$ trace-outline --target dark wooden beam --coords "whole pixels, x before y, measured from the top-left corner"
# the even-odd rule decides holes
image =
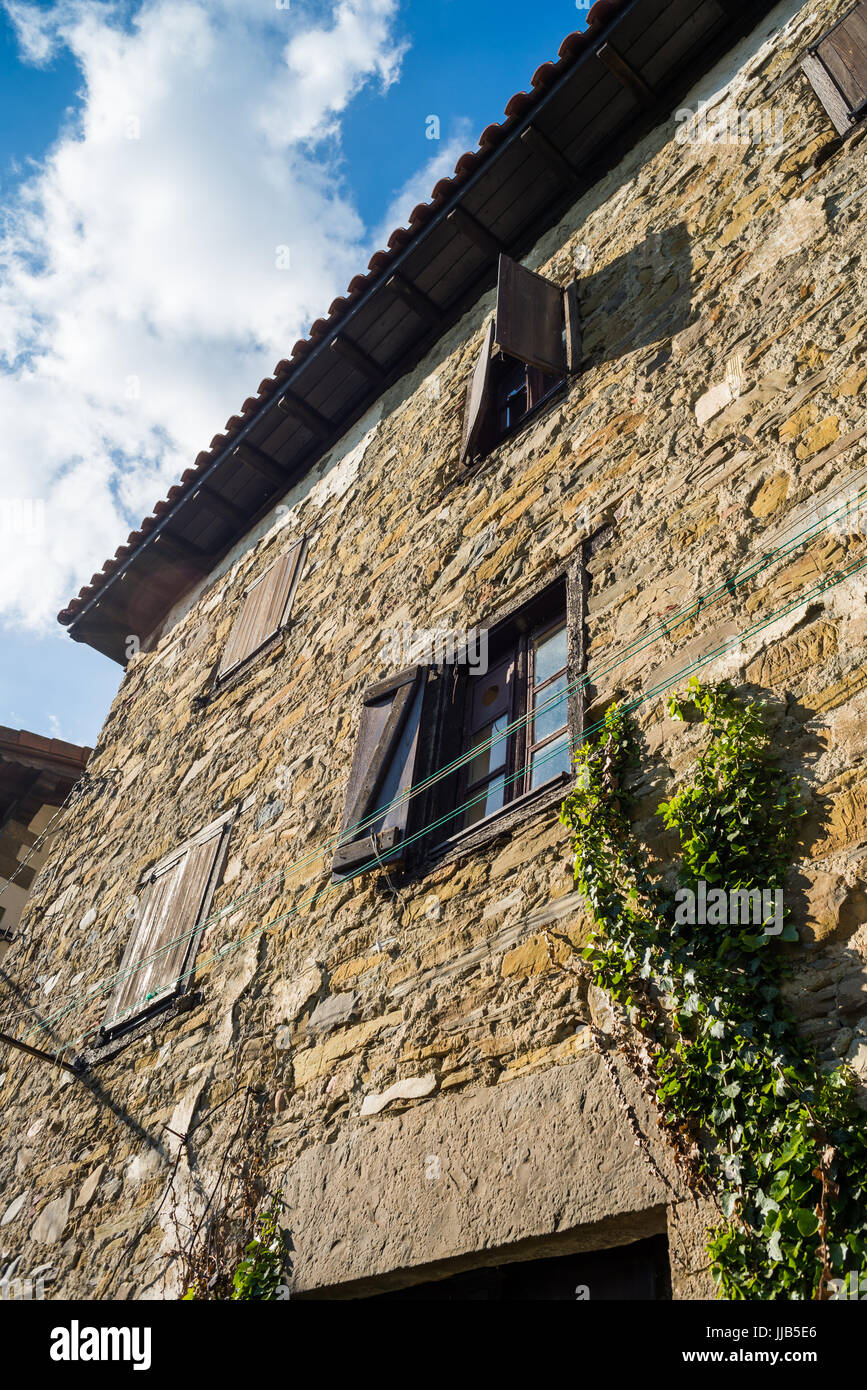
[[[2,831],[0,835],[0,848],[9,848],[6,839],[15,840],[18,846],[22,845],[31,848],[38,838],[37,832],[31,831],[25,823],[10,817],[4,821]]]
[[[159,532],[155,538],[158,544],[180,561],[206,565],[210,563],[211,557],[200,547],[174,532],[165,528]]]
[[[9,804],[6,810],[0,817],[0,835],[4,830],[6,825],[11,822],[16,815],[23,810],[28,795],[38,783],[43,773],[39,771],[33,774],[27,781],[26,787],[22,787],[17,795]],[[2,759],[3,764],[9,765],[8,760]],[[29,815],[27,819],[33,819]]]
[[[411,280],[396,272],[386,282],[386,289],[401,298],[418,316],[432,327],[438,327],[444,318],[443,313],[426,294],[417,287]]]
[[[641,105],[648,109],[655,107],[659,98],[640,73],[608,42],[600,46],[596,51],[596,56],[624,87],[631,91]]]
[[[243,462],[247,464],[261,476],[278,488],[285,489],[288,482],[288,474],[273,457],[248,441],[242,441],[235,449],[234,454]]]
[[[80,630],[70,627],[69,634],[72,640],[89,645],[120,665],[125,668],[128,660],[123,639],[117,626],[109,631],[105,629],[98,629],[94,632],[88,622],[87,627]]]
[[[354,342],[342,334],[337,334],[329,345],[332,352],[338,355],[351,365],[356,371],[377,386],[381,386],[385,380],[387,373]]]
[[[334,426],[323,416],[290,390],[278,399],[278,407],[285,413],[295,418],[311,433],[321,439],[330,438],[334,432]]]
[[[128,632],[131,619],[118,616],[101,622],[90,615],[98,610],[91,610],[84,620],[82,625],[74,624],[68,629],[73,640],[90,643],[108,638],[109,643],[120,648],[124,648],[126,637],[140,635]]]
[[[240,527],[245,528],[249,522],[249,517],[245,513],[208,484],[202,484],[192,496],[200,496],[203,503],[209,511],[223,519],[234,528]]]
[[[17,886],[23,889],[29,889],[36,875],[36,869],[31,865],[26,865],[14,854],[7,851],[0,853],[0,875],[8,881],[14,881]]]
[[[446,219],[449,224],[464,237],[472,242],[482,251],[493,260],[497,260],[500,254],[506,254],[506,249],[496,237],[474,217],[462,207],[456,207],[449,212]]]
[[[567,185],[576,185],[581,181],[578,172],[550,140],[534,126],[530,126],[522,134],[520,138],[522,144],[554,173]]]
[[[135,602],[135,595],[142,595],[153,603],[154,595],[175,598],[177,593],[177,582],[172,570],[154,568],[144,578],[128,570],[121,575],[119,581],[119,596],[123,606],[121,612],[125,615],[129,608],[130,602]],[[118,617],[118,623],[125,621],[125,617]]]

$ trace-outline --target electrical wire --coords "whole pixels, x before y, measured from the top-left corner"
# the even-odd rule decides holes
[[[201,934],[213,921],[235,910],[237,906],[263,890],[271,882],[293,876],[301,868],[317,859],[356,828],[347,826],[293,865],[289,865],[269,876],[262,882],[186,932],[166,943],[149,957],[138,959],[127,974],[140,972],[147,965],[155,962],[174,946]],[[700,596],[678,614],[674,615],[662,627],[631,643],[617,661],[605,671],[590,670],[563,691],[512,724],[508,729],[517,729],[548,707],[560,702],[576,689],[616,668],[630,655],[637,641],[642,649],[662,631],[667,634],[709,603],[715,602],[725,594],[730,594],[734,576],[706,595]],[[867,487],[827,516],[825,520],[803,529],[787,547],[778,547],[763,557],[759,557],[745,570],[737,576],[737,583],[743,583],[769,564],[793,551],[809,533],[821,534],[834,524],[837,512],[851,510],[852,502],[867,492]],[[447,775],[456,767],[477,756],[483,747],[488,747],[507,736],[507,731],[486,744],[475,748],[396,798],[389,806],[397,806]],[[383,807],[357,825],[362,826],[380,818],[389,807]],[[98,984],[95,988],[103,995],[105,987]],[[121,971],[118,980],[125,975]]]
[[[500,734],[474,747],[357,822],[332,833],[325,841],[300,858],[276,871],[184,933],[163,944],[156,952],[135,962],[128,973],[137,973],[157,961],[175,946],[192,939],[277,881],[297,877],[301,870],[325,855],[332,854],[337,844],[351,838],[381,819],[383,815],[436,784],[540,715],[590,684],[594,684],[649,647],[661,636],[669,638],[676,629],[734,592],[741,586],[800,547],[804,541],[825,533],[835,525],[839,513],[851,511],[855,502],[867,498],[866,486],[820,520],[802,529],[788,542],[753,560],[745,569],[730,576],[706,594],[700,595],[657,627],[633,640],[609,665],[589,668],[563,690],[509,724]],[[837,494],[843,486],[851,488],[851,480],[837,489]]]
[[[669,689],[690,674],[736,648],[747,640],[820,594],[826,592],[867,567],[867,559],[861,559],[836,575],[829,576],[809,591],[686,666],[626,704],[625,711],[631,711]],[[379,855],[338,883],[330,883],[268,923],[258,926],[235,940],[225,944],[208,958],[196,961],[192,968],[161,989],[160,993],[176,987],[195,974],[201,974],[252,939],[272,931],[277,926],[376,865]],[[402,842],[401,848],[430,833],[481,801],[487,794],[487,789],[422,828]],[[87,1003],[105,993],[112,986],[109,980],[79,1001],[40,1023],[38,1027],[43,1031],[72,1012],[78,1012]],[[132,1005],[120,1016],[112,1021],[112,1027],[122,1023],[125,1018],[141,1011],[149,1001],[146,995]],[[604,720],[599,720],[581,733],[571,746],[576,747],[604,726]],[[63,1051],[79,1045],[100,1030],[94,1027],[63,1047]],[[510,779],[523,775],[524,769],[519,769]],[[553,750],[548,756],[559,756],[560,748]]]

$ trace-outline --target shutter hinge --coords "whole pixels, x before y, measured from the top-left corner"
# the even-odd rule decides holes
[[[400,827],[392,827],[377,833],[376,838],[377,848],[381,851],[389,851],[395,848],[402,838],[402,831]]]

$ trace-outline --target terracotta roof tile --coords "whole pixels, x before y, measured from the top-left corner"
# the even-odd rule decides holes
[[[16,730],[0,725],[0,758],[14,759],[16,751],[29,755],[43,755],[47,761],[57,759],[78,765],[82,771],[92,752],[92,748],[74,745],[63,740],[43,736],[24,730]]]
[[[388,239],[388,249],[377,250],[369,260],[369,275],[356,275],[350,282],[346,296],[338,296],[331,304],[327,318],[319,318],[312,324],[307,338],[297,341],[291,351],[291,361],[284,359],[275,366],[272,378],[264,378],[258,389],[258,399],[247,398],[239,414],[230,417],[223,432],[215,435],[208,450],[199,453],[193,467],[185,471],[179,485],[171,489],[167,500],[159,502],[139,530],[130,533],[127,541],[79,593],[58,615],[59,622],[68,624],[112,574],[131,547],[135,547],[180,496],[193,489],[201,472],[209,466],[215,454],[225,446],[244,424],[243,417],[262,405],[291,371],[295,362],[309,352],[326,333],[332,332],[352,301],[366,290],[371,282],[412,239],[441,203],[450,197],[463,181],[500,144],[512,125],[528,111],[545,90],[578,55],[594,32],[605,26],[627,0],[598,0],[588,12],[587,31],[570,33],[561,43],[558,62],[544,62],[533,75],[530,92],[516,92],[505,105],[505,122],[488,124],[480,137],[478,149],[467,151],[458,158],[453,177],[441,178],[433,189],[430,202],[418,204],[409,215],[407,227],[396,228]]]

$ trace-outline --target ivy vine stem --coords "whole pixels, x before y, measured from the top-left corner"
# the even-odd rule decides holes
[[[671,893],[631,829],[629,780],[638,762],[638,731],[620,704],[610,706],[598,736],[582,745],[576,757],[577,784],[560,811],[571,835],[576,881],[593,920],[594,933],[583,954],[592,981],[619,1005],[642,1049],[627,1045],[624,1051],[656,1105],[688,1187],[714,1199],[721,1216],[707,1244],[719,1296],[731,1299],[826,1299],[867,1274],[867,1143],[853,1075],[845,1064],[823,1069],[783,1003],[781,985],[798,933],[787,910],[773,934],[762,924],[684,924]],[[700,884],[744,894],[783,891],[805,806],[797,781],[782,768],[772,749],[763,706],[740,696],[728,682],[706,685],[693,678],[686,693],[669,700],[669,713],[678,720],[705,725],[709,736],[691,775],[657,811],[680,841],[679,883],[694,893]]]

